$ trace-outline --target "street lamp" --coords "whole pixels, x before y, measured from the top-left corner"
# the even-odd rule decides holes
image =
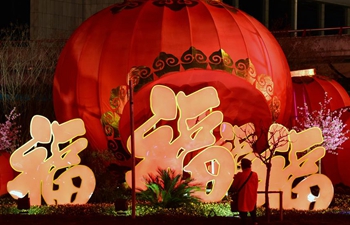
[[[134,130],[134,122],[133,93],[134,79],[138,76],[139,70],[134,67],[133,67],[128,74],[128,87],[129,93],[130,113],[130,129],[131,141],[131,145],[132,171],[132,216],[133,220],[135,218],[136,200],[136,196],[135,167],[135,151]]]

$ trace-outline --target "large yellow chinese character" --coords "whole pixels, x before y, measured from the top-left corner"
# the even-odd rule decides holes
[[[202,184],[206,188],[210,186],[210,190],[196,193],[203,201],[208,202],[220,201],[226,193],[230,186],[237,169],[238,160],[244,157],[253,161],[252,168],[259,174],[259,191],[265,190],[266,167],[258,158],[250,145],[256,141],[255,128],[251,122],[241,126],[233,125],[223,121],[223,113],[214,109],[221,103],[217,92],[214,87],[206,87],[187,95],[183,92],[175,93],[168,87],[157,85],[152,88],[150,96],[150,105],[153,116],[135,130],[135,143],[136,157],[143,159],[136,165],[136,188],[145,189],[144,178],[149,173],[155,174],[158,168],[170,168],[180,175],[185,169],[196,182]],[[316,162],[324,156],[324,148],[319,146],[322,142],[322,132],[317,128],[312,128],[300,133],[289,131],[284,126],[277,124],[272,124],[267,135],[269,145],[273,145],[279,139],[279,135],[283,135],[283,144],[273,152],[269,189],[275,191],[283,191],[283,208],[309,209],[312,202],[314,209],[320,209],[327,208],[333,196],[333,187],[331,182],[325,175],[315,173],[319,170]],[[271,195],[270,207],[275,208],[279,206],[278,195]],[[184,164],[184,158],[190,152],[192,157],[186,166]],[[131,186],[131,171],[126,174],[126,182]],[[219,127],[221,136],[216,137],[212,131]],[[307,154],[298,158],[296,154],[306,150],[310,150]],[[258,205],[263,205],[264,196],[259,194]],[[319,194],[312,193],[309,189],[318,186]],[[130,151],[130,137],[126,144]],[[268,150],[262,154],[271,154]]]
[[[223,116],[221,112],[211,110],[220,104],[217,92],[214,87],[207,87],[188,95],[180,91],[177,95],[169,88],[159,85],[152,88],[150,99],[151,108],[153,116],[143,124],[135,130],[135,142],[136,156],[143,159],[136,167],[136,188],[144,189],[144,182],[143,177],[149,173],[156,173],[157,168],[171,168],[178,173],[182,173],[183,169],[183,161],[186,155],[190,152],[202,149],[212,145],[217,141],[212,131],[222,122]],[[168,125],[156,126],[161,121],[174,121],[177,117],[177,131]],[[126,173],[126,182],[131,186],[131,173]],[[128,143],[128,149],[130,149],[130,137]]]
[[[325,152],[324,148],[319,145],[323,142],[321,129],[317,128],[311,128],[297,134],[294,130],[289,131],[283,126],[279,124],[272,124],[270,128],[271,132],[268,137],[269,143],[271,146],[281,135],[288,139],[288,141],[283,141],[285,144],[276,149],[272,158],[272,168],[270,176],[269,190],[274,191],[283,191],[283,208],[288,209],[298,209],[307,210],[311,208],[316,209],[324,209],[328,207],[332,199],[334,191],[331,180],[322,174],[317,174],[318,170],[317,162],[324,156]],[[222,123],[220,131],[221,135],[220,139],[216,144],[224,147],[230,150],[236,165],[239,158],[244,157],[253,161],[253,170],[257,172],[259,177],[259,191],[265,191],[266,166],[257,158],[249,144],[245,141],[247,137],[253,138],[249,143],[254,143],[254,136],[255,129],[253,124],[245,124],[239,127],[226,123]],[[275,194],[270,194],[270,207],[275,208],[279,208],[279,195]],[[264,204],[264,195],[259,195],[258,202],[259,206]],[[309,150],[305,155],[298,157],[298,153],[306,151]],[[319,192],[317,193],[310,191],[313,187]]]
[[[313,209],[324,209],[328,207],[333,197],[333,192],[334,194],[332,183],[325,175],[317,174],[318,170],[317,162],[325,155],[325,149],[320,146],[312,148],[314,146],[320,145],[323,141],[321,129],[315,127],[298,133],[293,130],[288,133],[289,145],[283,147],[276,150],[275,154],[272,159],[272,168],[270,176],[269,190],[276,191],[283,191],[283,209],[292,209],[309,210],[312,202],[314,204]],[[255,161],[252,166],[254,170],[258,172],[261,181],[259,184],[259,190],[264,190],[266,173],[266,169],[262,163],[258,161]],[[275,208],[279,208],[279,202],[278,195],[270,195],[270,207]],[[258,199],[258,205],[262,205],[264,202],[264,198],[261,194]],[[297,153],[307,151],[306,150],[311,149],[306,154],[299,158]],[[316,186],[319,193],[312,193],[311,188]],[[273,126],[282,126],[274,124]],[[288,154],[286,158],[286,153]]]
[[[87,202],[92,194],[95,187],[95,178],[93,173],[87,166],[79,165],[80,161],[78,153],[85,149],[88,141],[84,138],[76,138],[85,134],[84,122],[80,119],[75,119],[59,125],[56,121],[51,124],[49,120],[44,117],[36,115],[32,119],[30,126],[30,131],[32,139],[19,148],[11,155],[10,162],[13,169],[20,173],[18,176],[7,184],[7,188],[12,197],[16,199],[21,198],[28,194],[31,205],[41,205],[41,194],[47,204],[67,204],[71,203],[78,204],[82,204]],[[39,145],[51,143],[51,153],[44,147]],[[66,143],[73,139],[75,140],[61,150],[59,145]],[[76,182],[72,181],[76,178]]]
[[[191,173],[191,177],[195,178],[195,181],[203,184],[206,189],[211,181],[210,192],[198,192],[194,194],[199,197],[204,201],[207,202],[216,202],[221,200],[227,192],[232,182],[232,177],[234,176],[236,165],[235,167],[235,162],[229,150],[223,147],[219,146],[212,146],[207,148],[194,157],[184,168],[185,171]],[[211,167],[216,164],[215,169]]]

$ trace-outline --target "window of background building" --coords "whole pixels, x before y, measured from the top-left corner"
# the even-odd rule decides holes
[[[273,31],[280,30],[290,30],[292,29],[292,25],[291,23],[292,19],[291,14],[291,1],[289,0],[270,0],[270,10],[269,25],[269,29]]]
[[[30,17],[30,0],[3,0],[1,1],[0,2],[0,28],[2,28],[9,27],[11,23],[14,24],[18,24],[22,25],[25,24],[29,25]]]
[[[239,4],[239,8],[243,11],[254,17],[256,19],[260,21],[260,22],[263,21],[263,0],[240,0]]]
[[[317,2],[311,1],[313,2],[307,1],[298,1],[298,29],[312,29],[319,28],[319,18],[318,11],[319,3]]]
[[[263,10],[262,12],[263,4],[263,0],[240,0],[239,3],[239,9],[248,14],[252,16],[261,22],[263,18]],[[223,0],[223,2],[229,5],[233,5],[234,0]]]
[[[326,4],[325,7],[325,27],[328,28],[333,28],[345,26],[345,11],[346,7],[337,5],[330,4]],[[330,31],[326,31],[325,34],[338,34],[339,32],[339,30],[334,30]]]

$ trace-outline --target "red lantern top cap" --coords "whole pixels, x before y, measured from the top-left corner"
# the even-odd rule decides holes
[[[313,67],[312,69],[307,69],[301,70],[291,71],[291,77],[295,77],[308,76],[312,76],[316,75],[316,71]]]

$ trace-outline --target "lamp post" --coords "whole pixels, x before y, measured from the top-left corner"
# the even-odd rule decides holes
[[[134,68],[132,68],[129,73],[128,76],[129,95],[130,111],[130,126],[131,144],[131,148],[132,168],[132,218],[134,219],[135,217],[136,201],[135,172],[135,150],[134,131],[134,117],[133,98],[133,74],[138,71]]]

